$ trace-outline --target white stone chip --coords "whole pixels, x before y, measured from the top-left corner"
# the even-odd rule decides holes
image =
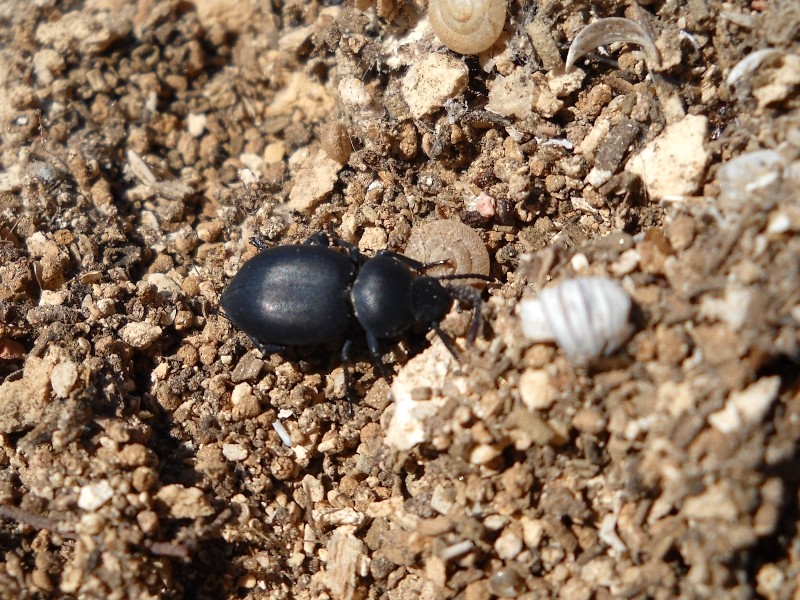
[[[120,331],[120,337],[124,342],[137,349],[146,349],[161,336],[162,332],[161,327],[145,322],[132,322],[122,327]]]
[[[764,417],[777,397],[781,381],[779,376],[763,377],[740,392],[735,392],[730,395],[723,409],[709,415],[708,420],[712,426],[723,433],[732,433],[746,426],[754,425],[760,422]]]
[[[684,196],[694,194],[697,190],[710,159],[710,155],[704,145],[707,131],[708,121],[705,116],[687,115],[681,120],[666,127],[660,135],[648,144],[640,153],[629,160],[625,168],[630,172],[640,176],[651,196],[657,200],[669,196]]]
[[[66,398],[78,379],[78,372],[76,364],[68,361],[55,364],[50,376],[50,383],[55,394],[60,398]]]
[[[522,551],[523,545],[523,539],[509,528],[506,528],[500,536],[496,539],[494,546],[496,552],[499,558],[503,560],[512,560]]]
[[[463,393],[465,389],[464,377],[453,376],[452,371],[455,360],[439,339],[435,340],[426,350],[407,362],[394,379],[391,390],[394,412],[388,426],[385,443],[390,446],[400,450],[409,450],[418,444],[428,440],[430,433],[426,425],[428,421],[436,416],[447,400],[440,392],[445,383],[452,384]],[[424,389],[431,390],[431,398],[423,400],[415,400],[414,389]]]
[[[78,500],[78,507],[84,510],[91,511],[97,510],[113,497],[114,492],[110,484],[105,480],[85,485],[81,489]]]

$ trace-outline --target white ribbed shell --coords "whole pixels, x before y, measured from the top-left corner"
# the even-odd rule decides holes
[[[555,341],[573,363],[586,364],[599,357],[611,354],[625,343],[633,332],[633,327],[630,321],[631,299],[618,283],[611,279],[600,277],[579,277],[562,283],[557,286],[545,289],[535,298],[522,299],[517,307],[523,334],[535,342]]]

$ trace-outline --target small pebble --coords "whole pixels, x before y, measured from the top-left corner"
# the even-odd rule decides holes
[[[235,443],[231,443],[229,444],[223,444],[222,449],[222,453],[225,458],[231,461],[241,461],[247,458],[248,452],[242,445]]]
[[[79,508],[88,511],[92,511],[96,510],[102,506],[113,497],[114,492],[108,481],[104,480],[86,485],[81,488],[77,504]]]
[[[161,337],[162,331],[161,327],[144,322],[132,322],[122,327],[119,333],[122,340],[134,348],[142,350],[147,348],[152,345],[155,341]]]

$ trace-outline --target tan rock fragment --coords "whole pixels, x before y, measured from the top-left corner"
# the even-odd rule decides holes
[[[76,364],[70,361],[67,361],[56,364],[50,376],[50,382],[54,392],[59,398],[66,398],[77,380],[78,372]]]
[[[800,87],[800,55],[792,54],[788,54],[783,57],[781,66],[773,71],[766,84],[753,90],[753,95],[757,100],[759,108],[764,108],[770,105],[784,101],[794,92]]]
[[[527,119],[532,113],[532,100],[536,89],[536,85],[529,72],[521,68],[517,68],[507,77],[500,75],[496,76],[489,94],[489,100],[486,109],[502,116],[509,117],[514,116],[520,119]]]
[[[156,493],[156,498],[167,506],[170,514],[173,518],[186,518],[193,519],[213,514],[213,509],[208,503],[203,493],[199,488],[193,487],[188,488],[178,484],[171,484],[163,487]]]
[[[364,569],[366,559],[363,542],[352,535],[347,526],[336,529],[327,546],[328,557],[325,582],[335,598],[348,599],[354,598],[358,579]]]
[[[446,101],[457,97],[466,87],[468,80],[468,68],[464,62],[448,55],[442,54],[432,54],[422,61],[411,66],[402,82],[402,93],[413,117],[418,119],[434,112],[442,107]]]
[[[219,25],[225,32],[240,33],[249,23],[253,22],[257,15],[257,3],[253,0],[194,0],[198,18],[204,27],[208,29]]]
[[[520,377],[519,388],[520,396],[524,404],[531,410],[546,410],[551,407],[555,399],[554,391],[550,383],[550,378],[546,371],[542,370],[528,369]]]
[[[6,433],[18,431],[35,426],[42,418],[48,403],[50,388],[50,376],[54,366],[54,361],[49,355],[43,359],[29,354],[26,360],[22,378],[12,381],[7,381],[0,385],[0,433]]]
[[[340,163],[330,158],[321,149],[310,155],[305,147],[294,154],[290,159],[290,166],[293,162],[298,163],[294,177],[294,184],[289,194],[288,208],[301,212],[308,212],[317,206],[333,189],[338,177],[338,173],[342,166]]]

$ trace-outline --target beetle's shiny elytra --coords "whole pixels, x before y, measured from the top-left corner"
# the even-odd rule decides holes
[[[348,292],[357,275],[357,265],[343,253],[322,246],[308,245],[286,245],[263,251],[248,261],[235,276],[221,296],[220,301],[229,319],[252,338],[278,346],[313,345],[327,342],[342,337],[348,333],[352,322],[352,311]]]
[[[480,294],[472,287],[441,284],[443,280],[476,278],[487,279],[484,275],[469,274],[449,275],[436,278],[425,275],[426,265],[392,252],[383,251],[371,258],[364,257],[353,245],[334,237],[332,248],[325,232],[320,232],[301,245],[287,245],[268,249],[256,239],[252,242],[262,251],[247,262],[233,278],[221,296],[220,302],[227,317],[264,351],[279,351],[288,346],[310,346],[343,339],[342,356],[347,388],[350,394],[348,367],[353,338],[359,335],[365,336],[372,359],[385,378],[389,376],[381,357],[381,341],[398,338],[417,325],[434,329],[452,353],[457,356],[452,341],[440,330],[439,323],[455,299],[472,306],[474,311],[469,340],[475,337],[480,324]]]

